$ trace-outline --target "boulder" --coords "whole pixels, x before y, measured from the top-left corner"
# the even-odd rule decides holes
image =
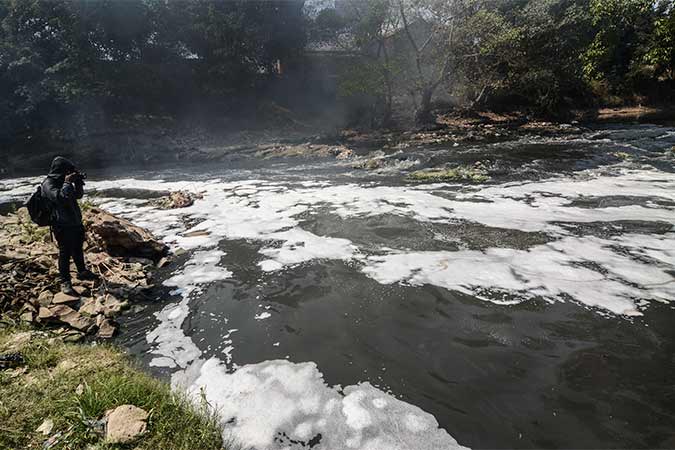
[[[95,323],[93,319],[84,316],[73,309],[65,305],[57,305],[49,309],[56,319],[71,326],[71,327],[81,331],[87,331],[94,327]]]
[[[105,319],[100,322],[98,331],[97,336],[102,339],[109,339],[113,337],[117,329],[113,322],[109,319]]]
[[[24,332],[19,332],[12,335],[6,343],[3,349],[3,351],[17,352],[22,350],[30,343],[34,336],[39,333],[31,331]]]
[[[86,298],[83,302],[79,309],[79,312],[84,315],[93,317],[103,312],[104,311],[104,307],[101,301],[97,298]]]
[[[38,317],[37,317],[39,321],[47,321],[52,319],[56,317],[55,316],[52,312],[51,310],[46,307],[40,307],[38,313]]]
[[[91,208],[84,218],[89,231],[95,237],[95,241],[108,253],[114,256],[146,258],[156,262],[168,253],[168,247],[154,238],[147,230],[134,225],[127,220],[115,216],[97,208]]]
[[[41,292],[37,299],[40,306],[45,307],[49,306],[54,298],[54,294],[52,292],[48,291],[45,291]]]
[[[112,444],[124,444],[132,442],[146,431],[148,414],[145,410],[132,405],[122,405],[106,413],[106,442]]]

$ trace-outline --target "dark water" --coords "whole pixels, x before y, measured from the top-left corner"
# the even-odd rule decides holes
[[[267,275],[256,265],[264,259],[258,251],[271,243],[244,239],[222,239],[217,247],[227,253],[219,263],[233,273],[231,278],[206,285],[189,303],[190,313],[181,328],[201,350],[203,358],[224,357],[222,351],[232,340],[233,362],[240,366],[275,359],[315,362],[329,384],[351,385],[365,380],[434,415],[440,425],[462,445],[475,448],[675,448],[675,311],[671,303],[651,300],[640,317],[618,316],[564,297],[559,301],[536,297],[509,306],[431,284],[380,283],[361,272],[359,261],[314,259]],[[323,161],[253,163],[245,167],[198,167],[125,174],[142,179],[208,180],[217,177],[228,179],[270,179],[292,184],[304,180],[329,180],[335,184],[353,183],[404,186],[400,161],[418,161],[407,170],[448,162],[467,164],[482,161],[490,168],[493,184],[517,180],[538,180],[556,176],[569,177],[586,170],[600,171],[627,160],[630,168],[672,174],[675,130],[646,126],[593,129],[581,136],[553,139],[531,137],[491,145],[416,151],[386,156],[388,163],[380,173],[356,171],[349,166]],[[558,239],[548,230],[530,231],[483,225],[466,220],[426,223],[397,214],[342,218],[328,205],[298,217],[300,227],[317,235],[348,239],[367,254],[379,254],[383,247],[414,252],[502,249],[526,250]],[[163,286],[153,292],[159,301],[143,303],[134,313],[124,318],[120,342],[147,364],[153,359],[145,335],[158,324],[153,314],[161,310],[172,297]],[[577,236],[610,237],[627,233],[662,236],[672,232],[673,223],[647,219],[562,225]],[[661,197],[616,195],[579,197],[571,205],[590,210],[644,204],[670,211],[675,203]],[[125,189],[105,196],[139,198],[157,195]],[[188,254],[158,274],[160,282],[190,258]],[[272,314],[266,321],[253,318],[263,310]],[[173,370],[150,368],[166,378]],[[437,195],[453,197],[454,187]]]
[[[654,306],[640,319],[606,318],[572,303],[532,301],[515,306],[499,306],[433,286],[416,287],[384,286],[359,274],[342,262],[322,262],[293,269],[261,286],[255,268],[256,248],[244,242],[227,242],[222,247],[229,252],[222,263],[236,274],[231,281],[211,285],[200,300],[190,304],[194,312],[184,327],[206,356],[218,356],[225,329],[239,327],[233,335],[236,362],[240,365],[290,356],[292,361],[315,361],[330,384],[351,384],[367,379],[431,413],[462,445],[478,448],[667,448],[674,447],[675,389],[672,381],[675,374],[675,311],[669,306]],[[130,336],[145,320],[131,320],[124,342],[132,344],[132,350],[142,354],[147,345],[140,334],[135,341]],[[253,319],[261,296],[275,313],[260,326]],[[228,317],[228,325],[213,319],[212,315]]]

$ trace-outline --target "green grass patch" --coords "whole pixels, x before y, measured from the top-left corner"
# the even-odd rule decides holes
[[[96,206],[90,199],[85,199],[87,200],[81,200],[80,199],[79,204],[81,211],[83,214],[89,211]],[[89,197],[95,197],[95,195],[89,193]]]
[[[21,241],[26,244],[30,244],[36,242],[45,242],[50,234],[50,230],[49,227],[40,227],[33,223],[26,208],[22,208],[17,211],[17,224],[14,225],[19,233]]]
[[[459,181],[477,183],[487,182],[490,178],[487,173],[482,167],[470,166],[459,166],[452,168],[443,168],[419,170],[412,173],[407,177],[410,181],[421,182],[436,182]]]
[[[138,370],[120,349],[106,345],[70,344],[46,335],[33,339],[21,351],[27,363],[24,368],[0,370],[0,449],[41,448],[46,437],[35,431],[46,418],[55,422],[51,435],[61,433],[61,438],[53,449],[111,449],[115,448],[192,450],[234,448],[223,444],[217,418],[206,405],[196,406],[183,395],[173,392],[168,385]],[[132,445],[126,447],[105,444],[99,421],[106,411],[124,404],[131,404],[149,411],[148,432]],[[6,351],[16,332],[0,329],[0,353]]]

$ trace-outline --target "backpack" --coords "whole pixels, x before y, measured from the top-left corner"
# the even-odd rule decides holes
[[[24,205],[27,209],[32,221],[39,226],[50,226],[52,219],[52,210],[47,200],[42,195],[42,191],[41,186],[38,186],[36,190],[26,202]]]

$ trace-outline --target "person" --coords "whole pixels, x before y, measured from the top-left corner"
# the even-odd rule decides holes
[[[82,214],[77,200],[82,198],[84,194],[84,178],[72,162],[62,156],[58,156],[53,159],[49,173],[41,186],[43,197],[47,199],[51,207],[51,228],[59,248],[58,265],[62,292],[69,295],[77,295],[72,286],[70,270],[70,259],[72,258],[77,269],[77,279],[82,280],[93,280],[97,278],[94,273],[87,269],[84,258],[83,247],[85,239],[85,232],[82,220]]]

